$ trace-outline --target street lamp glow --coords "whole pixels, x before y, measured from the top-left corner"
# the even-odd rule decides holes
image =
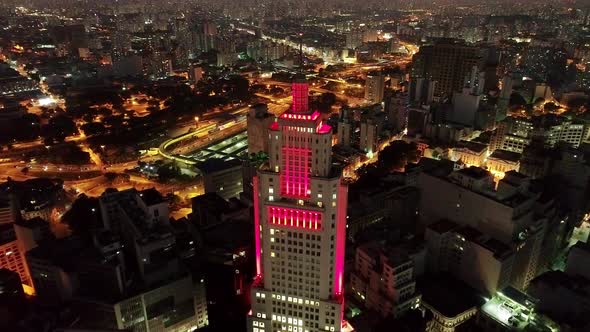
[[[45,97],[38,100],[38,104],[41,106],[48,106],[53,104],[57,101],[51,97]]]

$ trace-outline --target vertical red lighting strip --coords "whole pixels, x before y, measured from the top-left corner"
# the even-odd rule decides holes
[[[310,184],[309,179],[311,164],[311,150],[308,148],[301,148],[283,147],[282,152],[284,163],[281,174],[281,192],[283,196],[287,196],[299,198],[309,198],[309,194],[308,192]]]
[[[309,88],[307,83],[299,83],[295,82],[292,84],[293,112],[307,112],[309,107],[308,104],[308,90]]]
[[[347,211],[347,193],[348,189],[347,186],[341,183],[338,187],[337,200],[337,210],[336,231],[335,262],[334,297],[342,297],[343,285],[344,263],[344,254],[346,235]]]
[[[255,244],[256,266],[256,272],[257,276],[262,276],[261,247],[261,238],[260,219],[259,196],[259,181],[258,176],[253,176],[253,184],[254,192],[253,198],[254,210],[255,232],[254,231],[255,237]]]
[[[313,230],[321,230],[322,214],[319,212],[310,211],[298,209],[294,209],[272,206],[274,207],[269,206],[267,211],[268,217],[268,222],[273,225],[300,229]]]

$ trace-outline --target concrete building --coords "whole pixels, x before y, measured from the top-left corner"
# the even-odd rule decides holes
[[[227,200],[233,197],[239,197],[239,195],[243,189],[243,185],[242,162],[235,159],[225,161],[219,158],[211,158],[203,162],[198,163],[197,168],[202,172],[205,191],[207,193],[216,192],[223,198]]]
[[[507,172],[495,190],[492,174],[480,168],[471,167],[449,173],[437,174],[433,172],[422,172],[418,178],[418,186],[421,190],[420,219],[426,226],[441,220],[449,220],[461,225],[469,226],[518,252],[514,259],[510,285],[523,290],[537,274],[539,269],[543,242],[545,237],[547,225],[558,222],[553,204],[535,204],[541,200],[541,194],[530,187],[530,179],[513,171]]]
[[[189,70],[189,80],[194,84],[196,84],[203,79],[204,71],[202,66],[197,64],[191,64]]]
[[[533,128],[533,124],[528,118],[508,117],[498,123],[496,131],[491,139],[490,146],[490,151],[492,152],[498,149],[510,151],[518,153],[522,153],[524,149],[531,142]]]
[[[208,325],[208,321],[205,294],[205,286],[201,281],[194,284],[191,276],[185,276],[164,285],[125,299],[113,305],[117,329],[128,329],[134,331],[157,331],[176,332],[193,331]]]
[[[509,285],[515,253],[511,248],[497,240],[483,234],[470,226],[461,226],[446,219],[427,226],[425,237],[428,250],[428,268],[431,273],[447,273],[464,282],[481,292],[487,294],[493,294]]]
[[[383,318],[391,315],[399,317],[409,310],[417,308],[421,299],[416,290],[416,285],[413,261],[404,251],[387,248],[377,243],[368,243],[357,248],[355,262],[354,271],[351,275],[351,288],[354,296],[361,300],[367,308],[379,312]]]
[[[13,224],[2,224],[0,227],[0,268],[8,269],[19,274],[22,284],[26,287],[32,286],[31,278],[25,257],[25,252],[22,251],[22,247],[17,239]]]
[[[539,300],[520,291],[512,287],[507,287],[497,293],[482,306],[477,318],[477,330],[485,332],[510,331],[553,331],[560,330],[558,325],[553,321],[536,312]]]
[[[382,103],[384,95],[385,83],[383,75],[379,72],[374,74],[367,74],[365,86],[365,99],[367,102],[372,104],[377,103]]]
[[[419,290],[422,294],[422,306],[433,314],[432,320],[428,326],[427,331],[438,332],[473,331],[471,324],[484,301],[481,295],[467,284],[450,276],[445,274],[425,278],[419,285]]]
[[[271,125],[275,120],[275,116],[268,112],[268,106],[265,104],[257,104],[250,107],[247,117],[248,150],[248,154],[263,152],[268,154],[268,143],[269,129]]]
[[[453,100],[452,98],[453,110],[452,121],[459,124],[466,126],[475,126],[477,114],[479,109],[482,96],[477,94],[472,93],[469,88],[464,88],[463,92],[457,92],[453,93]]]
[[[341,108],[338,120],[337,135],[337,144],[344,146],[351,146],[352,134],[355,128],[354,120],[353,117],[352,110],[345,108]]]
[[[371,156],[379,151],[379,146],[382,130],[386,119],[386,115],[379,104],[366,110],[361,114],[360,129],[360,136],[359,149],[369,156]]]
[[[504,150],[495,150],[487,159],[485,163],[486,169],[493,174],[498,177],[503,177],[505,173],[510,171],[514,171],[518,172],[520,167],[520,162],[521,154],[513,152]]]
[[[527,291],[530,295],[538,300],[537,309],[542,312],[556,322],[563,330],[570,331],[588,331],[590,328],[590,318],[587,313],[590,312],[590,280],[580,275],[571,275],[561,271],[557,270],[555,271],[548,271],[534,279],[531,283]]]
[[[19,218],[18,206],[17,205],[18,203],[14,197],[9,195],[3,195],[3,193],[0,197],[0,225],[9,224],[16,222]]]
[[[297,330],[313,332],[326,331],[346,331],[350,330],[343,316],[344,251],[346,232],[347,187],[341,180],[340,172],[332,168],[331,157],[332,143],[332,129],[321,120],[319,112],[300,107],[307,104],[307,97],[299,93],[308,89],[299,80],[294,87],[294,100],[292,109],[281,116],[270,132],[270,161],[262,167],[254,179],[254,196],[256,277],[251,290],[252,311],[248,318],[248,331],[272,331]]]
[[[21,284],[21,280],[19,275],[17,272],[4,268],[0,268],[0,305],[15,305],[19,300],[23,300],[25,296]]]
[[[468,166],[474,166],[479,167],[484,165],[487,155],[488,149],[487,145],[479,143],[467,141],[461,141],[453,150],[453,160],[464,164]]]
[[[436,82],[431,80],[420,77],[415,77],[410,80],[409,85],[409,91],[408,95],[410,103],[420,105],[429,105],[433,102],[434,98],[434,93],[436,85]]]
[[[176,238],[182,239],[182,235],[169,226],[168,202],[156,191],[152,189],[142,191],[130,190],[106,193],[100,197],[100,211],[92,211],[102,214],[104,226],[92,232],[92,242],[75,237],[69,237],[59,240],[45,241],[26,253],[38,296],[42,301],[57,304],[65,302],[74,303],[80,313],[81,320],[91,326],[104,329],[123,329],[135,332],[178,332],[193,331],[208,324],[204,279],[192,277],[184,267],[181,260],[189,250],[190,243],[178,242]],[[183,250],[177,253],[177,247]]]
[[[571,247],[567,257],[566,267],[565,272],[569,275],[575,276],[575,275],[583,277],[590,280],[590,243],[578,242],[573,246]]]
[[[465,78],[470,76],[474,66],[482,70],[484,63],[483,51],[477,47],[467,45],[458,41],[445,39],[430,45],[421,46],[419,52],[414,55],[413,60],[412,77],[423,77],[436,82],[435,89],[435,95],[440,96],[445,95],[452,96],[453,92],[459,92],[464,86],[465,82]]]

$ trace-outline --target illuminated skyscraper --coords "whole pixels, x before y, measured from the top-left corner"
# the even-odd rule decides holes
[[[307,94],[308,86],[306,82],[299,80],[293,84],[293,107],[272,124],[269,133],[270,145],[269,160],[254,179],[255,237],[257,275],[251,291],[252,312],[248,319],[248,329],[252,332],[285,331],[300,332],[333,331],[344,331],[349,328],[343,319],[343,273],[346,225],[347,187],[341,180],[341,172],[332,167],[331,156],[332,129],[321,120],[319,112],[309,110]]]

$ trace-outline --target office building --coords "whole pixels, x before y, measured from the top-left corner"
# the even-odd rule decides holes
[[[248,318],[248,332],[274,331],[292,331],[309,332],[350,330],[343,316],[343,291],[344,253],[346,226],[347,186],[341,181],[341,172],[333,168],[331,160],[332,129],[320,119],[320,112],[308,110],[307,96],[301,93],[309,88],[305,82],[297,81],[293,88],[293,107],[281,116],[270,130],[270,159],[259,171],[254,181],[256,277],[251,290],[252,311]]]

